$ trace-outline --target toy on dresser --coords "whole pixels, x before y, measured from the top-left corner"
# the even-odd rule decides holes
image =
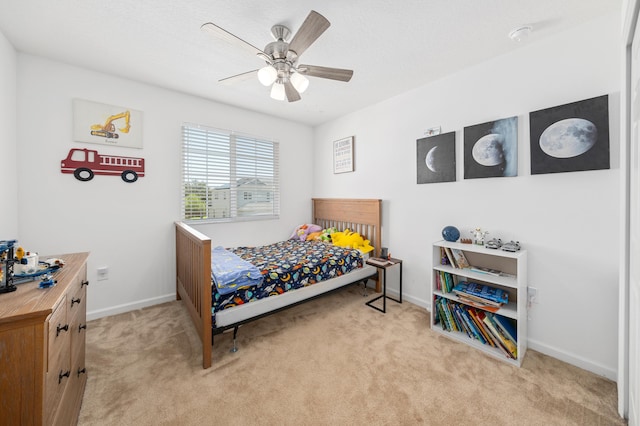
[[[64,260],[57,258],[51,258],[47,259],[43,262],[39,260],[38,253],[34,252],[26,251],[21,247],[16,245],[17,240],[0,240],[0,294],[14,291],[17,289],[16,284],[40,279],[39,288],[49,288],[54,286],[58,282],[53,278],[52,273],[56,271],[64,265]]]
[[[13,269],[15,261],[14,254],[16,240],[0,240],[0,294],[16,291],[16,287],[13,282]]]

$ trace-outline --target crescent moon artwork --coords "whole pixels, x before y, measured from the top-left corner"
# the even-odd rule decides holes
[[[431,148],[427,154],[425,162],[427,166],[432,172],[437,173],[436,165],[435,160],[436,152],[438,148],[438,146],[433,146],[435,147]]]
[[[608,94],[598,97],[532,112],[530,114],[531,174],[537,174],[605,169],[610,169],[608,99]]]
[[[450,133],[440,134],[423,138],[416,141],[417,155],[417,184],[429,183],[451,182],[456,180],[455,143],[455,131]]]

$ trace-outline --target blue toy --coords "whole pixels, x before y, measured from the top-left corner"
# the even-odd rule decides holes
[[[456,227],[452,226],[447,226],[443,228],[442,233],[444,240],[448,241],[453,242],[457,241],[460,237],[460,233],[458,229]]]

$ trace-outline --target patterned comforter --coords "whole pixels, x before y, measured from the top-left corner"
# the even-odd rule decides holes
[[[359,251],[335,246],[323,242],[311,241],[287,240],[270,245],[258,247],[243,247],[228,249],[237,255],[255,265],[261,272],[264,278],[261,285],[239,290],[231,294],[222,295],[217,292],[216,286],[212,284],[212,311],[213,323],[215,327],[215,312],[267,297],[278,295],[291,290],[307,286],[348,273],[352,270],[363,266],[363,259]]]

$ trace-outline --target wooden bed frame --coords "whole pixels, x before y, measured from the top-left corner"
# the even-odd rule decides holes
[[[212,362],[211,357],[212,353],[213,335],[211,312],[212,308],[211,279],[211,239],[182,222],[176,222],[176,298],[183,301],[200,336],[203,347],[203,368],[209,368]],[[324,228],[335,227],[342,231],[347,228],[366,237],[374,248],[374,255],[379,256],[381,244],[381,199],[337,199],[313,198],[313,222]],[[376,282],[376,291],[380,293],[380,278]],[[237,333],[237,324],[234,329]]]

